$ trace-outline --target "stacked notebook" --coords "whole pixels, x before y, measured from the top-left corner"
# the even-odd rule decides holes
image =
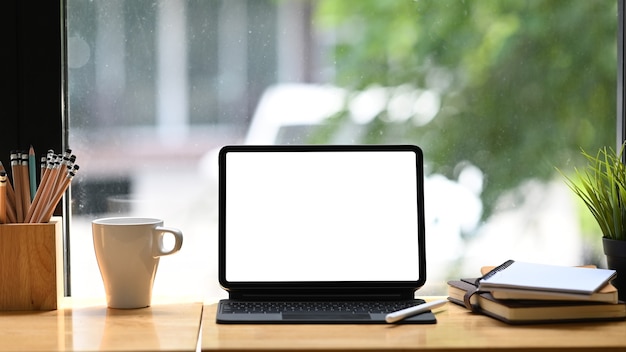
[[[609,283],[616,275],[615,270],[599,269],[592,267],[570,267],[520,262],[510,260],[497,267],[483,267],[481,271],[482,277],[448,281],[449,301],[462,305],[476,313],[487,315],[510,324],[519,324],[606,320],[621,320],[626,318],[626,304],[618,300],[618,293],[616,288]]]

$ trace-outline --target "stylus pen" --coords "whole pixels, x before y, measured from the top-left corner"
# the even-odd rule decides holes
[[[444,305],[448,301],[444,299],[443,300],[439,300],[425,303],[421,304],[394,312],[387,314],[385,319],[387,323],[394,323],[409,317],[425,312],[430,310]]]

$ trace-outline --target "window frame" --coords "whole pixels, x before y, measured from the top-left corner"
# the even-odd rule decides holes
[[[626,36],[624,25],[624,20],[626,12],[626,0],[617,0],[617,71],[617,114],[616,118],[617,128],[617,134],[616,139],[617,149],[619,151],[626,138],[626,111],[624,95],[626,93],[624,89],[624,76],[626,73],[624,59],[624,50],[626,50],[624,43]],[[626,156],[622,155],[622,161],[626,162]]]
[[[10,0],[4,3],[5,11],[5,21],[0,22],[0,32],[7,48],[14,48],[4,52],[5,71],[4,76],[7,88],[0,98],[4,111],[2,125],[0,129],[0,161],[5,165],[9,165],[9,151],[16,148],[27,149],[31,144],[37,152],[52,149],[62,151],[69,147],[68,134],[69,127],[68,112],[67,82],[65,20],[66,0],[40,2],[35,7],[29,2]],[[617,63],[617,110],[616,123],[617,129],[616,143],[619,149],[626,137],[625,77],[626,73],[624,60],[626,35],[624,25],[626,0],[616,0],[618,4]],[[56,215],[64,215],[63,234],[64,238],[65,288],[65,296],[71,296],[69,237],[69,225],[71,218],[69,203],[71,196],[67,193],[61,205],[56,211]]]

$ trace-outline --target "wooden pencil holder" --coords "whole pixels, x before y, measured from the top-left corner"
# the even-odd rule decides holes
[[[49,223],[31,224],[0,224],[0,311],[19,310],[56,310],[60,300],[63,296],[63,261],[62,226],[60,217],[53,217]]]

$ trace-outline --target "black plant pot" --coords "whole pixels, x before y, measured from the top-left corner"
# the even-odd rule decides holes
[[[610,238],[603,238],[603,247],[607,260],[607,268],[616,270],[617,274],[616,278],[611,282],[618,290],[618,296],[621,301],[626,301],[626,241],[609,239]]]

